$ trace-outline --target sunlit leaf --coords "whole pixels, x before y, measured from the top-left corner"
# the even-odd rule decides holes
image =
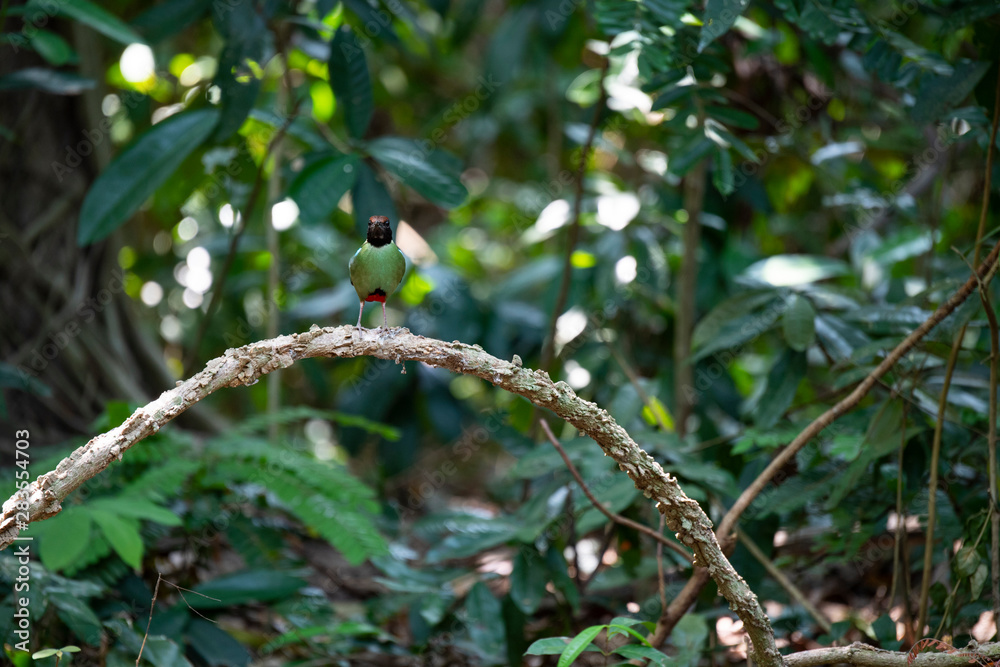
[[[77,239],[79,245],[84,246],[103,239],[127,220],[147,199],[211,133],[219,119],[219,112],[211,108],[177,114],[155,125],[132,142],[95,180],[85,198],[80,211]]]

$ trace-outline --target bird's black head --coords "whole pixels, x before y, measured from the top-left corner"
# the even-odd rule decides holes
[[[367,242],[374,247],[380,247],[392,242],[392,232],[388,217],[384,216],[372,216],[369,220],[367,234]]]

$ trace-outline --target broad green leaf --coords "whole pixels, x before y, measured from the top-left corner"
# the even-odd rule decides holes
[[[329,71],[330,83],[338,103],[338,107],[344,109],[346,124],[351,135],[357,138],[363,137],[370,123],[374,108],[371,80],[364,51],[352,30],[345,26],[336,32],[330,46]]]
[[[865,256],[884,266],[889,266],[913,257],[925,254],[942,237],[939,230],[933,234],[928,230],[913,228],[906,228],[888,238],[880,245],[868,252]]]
[[[144,550],[144,545],[139,531],[138,521],[127,521],[109,511],[98,508],[88,508],[91,517],[100,528],[108,542],[125,563],[137,570],[141,568],[141,563]]]
[[[127,220],[211,133],[219,119],[219,111],[212,109],[202,109],[176,114],[155,125],[132,142],[95,180],[85,198],[80,211],[77,240],[81,247],[103,239]]]
[[[569,637],[551,637],[549,638],[539,639],[532,643],[526,651],[525,655],[561,655],[571,640]],[[601,650],[595,644],[591,644],[584,650],[588,652],[597,652]]]
[[[989,63],[963,60],[955,64],[953,74],[924,74],[913,108],[912,117],[916,123],[923,124],[935,121],[951,108],[963,102],[989,68]]]
[[[595,625],[587,628],[582,631],[576,636],[572,638],[561,654],[556,667],[570,667],[576,659],[591,645],[591,641],[608,626],[602,625]]]
[[[784,338],[792,349],[799,352],[804,352],[812,345],[816,337],[815,323],[816,313],[808,298],[798,295],[792,295],[789,305],[783,314],[782,319]]]
[[[141,33],[149,43],[153,44],[180,32],[200,19],[208,12],[214,0],[166,0],[146,10],[131,21],[131,25]]]
[[[614,652],[630,660],[642,659],[649,660],[649,664],[664,667],[673,663],[672,659],[662,652],[649,646],[628,644],[615,649]]]
[[[139,519],[144,519],[168,526],[178,526],[182,524],[181,519],[173,512],[149,501],[138,498],[128,498],[126,502],[120,502],[116,499],[106,501],[98,500],[87,505],[91,509],[97,509],[107,512],[111,512],[121,516]]]
[[[72,47],[60,36],[47,30],[37,29],[30,39],[31,46],[47,61],[54,66],[60,66],[68,63],[76,58],[76,54]]]
[[[750,0],[707,0],[704,19],[698,45],[698,51],[702,52],[710,43],[725,34],[748,7]]]
[[[223,630],[216,624],[200,618],[191,619],[185,630],[185,636],[190,646],[204,659],[206,664],[213,665],[241,666],[250,664],[250,656],[246,648],[230,634]]]
[[[83,598],[61,594],[59,595],[50,595],[48,599],[56,607],[58,616],[73,632],[80,639],[91,644],[98,644],[101,639],[102,624],[99,618]],[[64,647],[64,652],[74,652],[68,650]]]
[[[473,586],[465,600],[464,619],[472,642],[483,655],[497,658],[504,657],[506,652],[506,640],[501,603],[484,583],[480,581]]]
[[[510,595],[513,602],[521,611],[528,615],[533,614],[538,608],[542,600],[546,595],[546,586],[548,579],[541,558],[538,554],[522,549],[515,558],[510,581]]]
[[[344,194],[354,186],[358,170],[358,160],[354,155],[344,156],[336,155],[313,162],[299,173],[289,187],[288,194],[298,204],[300,221],[305,225],[328,223]]]
[[[775,286],[798,286],[834,277],[850,274],[850,267],[841,260],[811,255],[776,255],[755,263],[742,272],[736,279],[740,283],[752,285],[768,284]]]
[[[386,215],[394,225],[398,221],[398,216],[392,199],[382,182],[378,180],[372,169],[364,161],[359,161],[355,183],[351,191],[355,220],[355,228],[362,239],[366,235],[368,220],[372,215]]]
[[[713,178],[713,184],[723,197],[727,197],[735,191],[733,164],[732,156],[729,150],[721,147],[716,150],[716,160],[712,174]]]
[[[672,155],[668,163],[668,171],[678,176],[683,176],[701,160],[707,157],[717,145],[713,140],[699,133],[676,154]]]
[[[60,0],[54,4],[59,14],[71,18],[89,26],[98,32],[122,44],[127,45],[144,42],[143,38],[131,27],[120,19],[101,7],[87,0]],[[39,0],[32,0],[29,6],[46,12],[49,4]]]
[[[241,128],[253,108],[262,84],[259,74],[265,53],[265,44],[268,33],[265,21],[252,3],[242,2],[230,7],[216,3],[212,9],[213,22],[219,32],[225,39],[225,45],[219,58],[218,68],[213,83],[221,90],[220,119],[211,138],[216,142],[225,141]],[[285,119],[281,117],[280,126],[286,126]]]
[[[284,599],[292,595],[306,584],[302,579],[283,572],[271,570],[246,570],[220,577],[196,586],[194,591],[200,595],[188,595],[188,605],[199,609],[228,607],[256,601],[261,602]]]
[[[979,564],[979,565],[971,577],[970,584],[971,596],[973,600],[981,599],[982,591],[987,580],[989,571],[986,563],[984,562]]]
[[[429,200],[446,208],[453,208],[462,204],[468,195],[456,172],[442,168],[442,161],[435,158],[434,152],[425,143],[399,137],[383,137],[368,143],[367,147],[372,157],[412,188]]]
[[[964,545],[958,552],[955,557],[954,563],[955,571],[960,577],[965,578],[972,576],[979,567],[981,563],[981,559],[975,547],[971,545]]]
[[[744,316],[777,300],[779,296],[777,292],[772,290],[738,294],[723,301],[718,304],[697,322],[692,335],[692,348],[697,349],[718,338],[729,324],[737,318]],[[776,314],[772,319],[778,318]]]
[[[78,507],[70,507],[44,523],[38,553],[43,565],[48,569],[54,571],[62,570],[74,562],[86,549],[90,540],[92,522],[89,514]]]
[[[730,107],[714,106],[708,106],[705,112],[707,116],[727,126],[736,127],[743,129],[753,130],[759,128],[759,121],[757,117],[744,111]]]
[[[71,72],[66,72],[36,67],[30,67],[17,70],[0,78],[0,90],[37,89],[53,94],[68,95],[76,95],[94,87],[94,81]]]
[[[795,396],[798,387],[806,372],[806,357],[804,353],[791,350],[785,350],[774,365],[768,375],[766,388],[756,410],[756,427],[761,428],[767,428],[777,423],[791,404]]]

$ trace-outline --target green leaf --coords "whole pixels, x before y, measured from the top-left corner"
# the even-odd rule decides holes
[[[936,121],[948,110],[964,101],[990,67],[989,63],[963,60],[954,65],[954,71],[951,75],[939,74],[933,75],[927,74],[921,79],[921,83],[912,112],[913,120],[920,125]]]
[[[100,620],[84,599],[66,594],[49,595],[50,602],[56,607],[58,616],[73,632],[78,638],[90,644],[99,644],[101,639],[102,625]],[[63,647],[63,652],[70,652],[67,647]]]
[[[701,160],[709,155],[716,147],[716,143],[699,132],[667,162],[669,172],[677,176],[683,176]]]
[[[902,643],[897,638],[896,624],[888,614],[884,614],[872,623],[872,630],[883,648],[894,650]]]
[[[698,53],[702,52],[711,42],[728,32],[749,5],[750,0],[707,0],[704,19],[698,45]]]
[[[572,638],[566,637],[551,637],[537,640],[531,644],[524,655],[558,655],[562,653],[570,642]],[[590,652],[601,651],[596,645],[590,644],[585,650],[585,652]]]
[[[345,193],[352,188],[356,181],[358,168],[358,158],[352,155],[346,156],[335,155],[312,162],[297,175],[289,187],[288,194],[298,204],[300,220],[305,225],[327,223]]]
[[[970,583],[971,596],[974,601],[980,599],[981,595],[988,576],[988,568],[986,562],[981,562],[973,574]]]
[[[473,586],[466,598],[464,620],[467,626],[471,640],[478,650],[485,655],[498,658],[506,655],[506,640],[501,603],[484,583],[480,581]]]
[[[398,216],[392,198],[383,184],[376,176],[373,170],[364,162],[359,161],[355,184],[352,190],[352,201],[354,212],[356,230],[363,239],[367,230],[368,219],[374,215],[384,215],[394,222],[398,221]]]
[[[95,81],[70,72],[65,72],[35,67],[30,67],[17,70],[0,78],[0,90],[33,89],[38,89],[48,93],[64,95],[76,95],[94,87]]]
[[[816,312],[808,298],[793,294],[789,304],[782,317],[783,332],[785,339],[793,350],[804,353],[814,342],[816,336],[815,325]]]
[[[806,372],[806,357],[804,353],[786,349],[781,355],[770,371],[767,380],[767,384],[756,410],[756,427],[761,428],[769,428],[779,421],[793,401],[798,387]]]
[[[397,176],[407,185],[415,190],[429,200],[446,208],[453,208],[462,204],[467,196],[467,191],[460,181],[459,174],[443,168],[442,161],[435,158],[435,151],[429,150],[419,142],[399,137],[383,137],[368,143],[367,147],[371,155],[382,165]]]
[[[78,507],[69,507],[43,524],[39,556],[42,563],[47,569],[54,571],[62,570],[74,562],[86,549],[90,540],[92,521],[90,515]]]
[[[199,609],[218,608],[243,604],[256,601],[265,602],[290,597],[307,583],[301,579],[279,571],[269,570],[246,570],[221,577],[194,587],[194,592],[201,594],[188,596],[188,603],[191,607]]]
[[[843,260],[811,255],[775,255],[756,262],[742,272],[736,279],[739,283],[756,286],[766,284],[777,286],[799,286],[839,276],[848,275],[851,269]]]
[[[964,545],[956,555],[954,563],[956,573],[963,578],[967,578],[973,575],[980,565],[981,559],[976,549],[971,545]]]
[[[134,569],[140,570],[144,547],[137,522],[124,520],[117,515],[105,510],[97,508],[88,508],[90,515],[94,521],[101,529],[104,535],[116,553],[129,565]]]
[[[233,6],[213,5],[213,22],[226,41],[219,59],[217,72],[213,82],[221,91],[221,117],[215,129],[213,141],[223,142],[238,131],[254,107],[263,81],[258,76],[265,51],[265,39],[267,35],[267,25],[252,3],[241,2]],[[278,126],[285,126],[285,119],[281,118]]]
[[[48,649],[43,649],[32,654],[32,659],[43,659],[55,655],[60,650],[53,648],[46,648]]]
[[[347,128],[351,135],[357,138],[363,137],[370,123],[374,108],[372,86],[365,54],[356,36],[348,27],[344,26],[335,34],[330,47],[329,70],[330,83],[340,108],[344,109]]]
[[[749,113],[731,107],[709,106],[706,109],[706,115],[720,123],[724,124],[728,126],[751,130],[757,129],[759,125],[759,121],[757,117]]]
[[[99,6],[86,0],[61,0],[57,3],[51,3],[56,8],[59,14],[71,18],[89,26],[98,32],[122,44],[129,45],[133,43],[144,43],[143,38],[128,25],[120,19]],[[50,7],[48,3],[37,0],[32,0],[28,6],[32,8],[36,8],[41,11],[48,11]]]
[[[152,44],[179,33],[202,18],[208,11],[212,4],[212,0],[167,0],[148,9],[132,20],[131,25],[144,35],[147,41]]]
[[[734,320],[765,306],[778,299],[778,293],[773,290],[765,290],[739,294],[720,302],[698,321],[692,335],[692,348],[697,349],[706,345],[720,336]]]
[[[568,667],[591,645],[591,641],[608,626],[603,625],[597,625],[586,628],[570,641],[561,654],[558,662],[557,667]]]
[[[727,197],[735,191],[733,163],[732,156],[729,150],[721,147],[717,149],[715,167],[713,171],[713,184],[723,197]]]
[[[182,524],[181,520],[174,512],[146,500],[138,498],[125,498],[127,499],[99,500],[92,502],[87,507],[92,510],[97,509],[106,512],[110,512],[120,516],[138,519],[144,519],[168,526],[178,526]]]
[[[510,582],[510,595],[513,602],[521,611],[528,615],[533,614],[538,608],[546,593],[547,576],[539,555],[522,549],[518,554],[514,561]]]
[[[60,66],[73,61],[76,57],[76,53],[73,49],[61,36],[49,31],[37,29],[30,39],[31,47],[53,66]]]
[[[219,111],[212,109],[203,109],[176,114],[155,125],[132,142],[96,179],[88,192],[80,210],[78,234],[78,245],[85,246],[105,238],[128,219],[211,133],[219,119]]]
[[[198,618],[190,621],[185,630],[185,636],[191,647],[204,659],[206,664],[215,666],[220,665],[236,667],[241,667],[250,663],[250,656],[245,647],[231,635],[223,630],[217,624]]]
[[[617,648],[614,652],[630,660],[641,659],[649,660],[651,665],[664,666],[672,664],[672,660],[670,657],[658,650],[649,646],[635,645],[628,644]]]

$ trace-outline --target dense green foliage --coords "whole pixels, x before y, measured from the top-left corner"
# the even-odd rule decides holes
[[[52,302],[37,298],[38,332],[3,332],[3,421],[62,441],[31,458],[32,480],[93,435],[121,423],[145,398],[122,392],[130,376],[180,379],[230,347],[311,327],[353,323],[357,301],[346,270],[372,215],[388,215],[409,267],[389,305],[389,324],[540,366],[552,332],[550,374],[607,409],[715,520],[805,425],[844,396],[970,275],[969,264],[990,249],[998,215],[989,213],[982,252],[975,244],[984,180],[1000,188],[1000,170],[984,174],[1000,57],[1000,8],[994,0],[889,4],[848,0],[706,0],[543,0],[536,2],[186,0],[34,1],[0,10],[9,63],[0,70],[0,93],[17,106],[0,117],[3,140],[23,152],[34,109],[62,103],[57,153],[43,156],[31,179],[85,184],[64,224],[73,256],[100,275],[85,309],[66,294],[76,275],[6,206],[0,243],[11,284],[57,273]],[[450,664],[520,664],[528,654],[666,660],[644,637],[691,575],[690,563],[594,509],[536,425],[543,412],[480,381],[415,364],[310,359],[250,388],[219,392],[198,421],[176,423],[138,446],[71,497],[56,517],[31,526],[33,649],[78,644],[60,663],[134,665],[154,594],[159,595],[143,657],[156,665],[246,665],[254,655],[292,666],[432,655]],[[904,650],[925,634],[963,642],[989,619],[988,319],[976,294],[901,360],[862,402],[801,451],[744,513],[739,526],[833,623],[826,631],[740,543],[733,564],[767,606],[777,635],[791,650],[855,638]],[[658,513],[590,439],[556,428],[589,489],[609,510],[657,529]],[[723,620],[731,617],[710,585],[670,635],[671,665],[703,665],[709,652],[740,649]],[[934,436],[949,352],[964,331],[943,414],[928,628],[916,630]],[[0,552],[0,633],[15,664],[27,665],[27,654],[12,652],[17,560]],[[132,318],[124,348],[110,342],[106,364],[79,365],[117,320],[102,313],[104,291]],[[681,274],[696,261],[694,320],[685,320]],[[675,355],[677,331],[691,330],[691,349]],[[691,221],[701,224],[694,252],[684,252]],[[13,492],[18,467],[4,468],[3,490]],[[11,188],[6,204],[27,200]]]

